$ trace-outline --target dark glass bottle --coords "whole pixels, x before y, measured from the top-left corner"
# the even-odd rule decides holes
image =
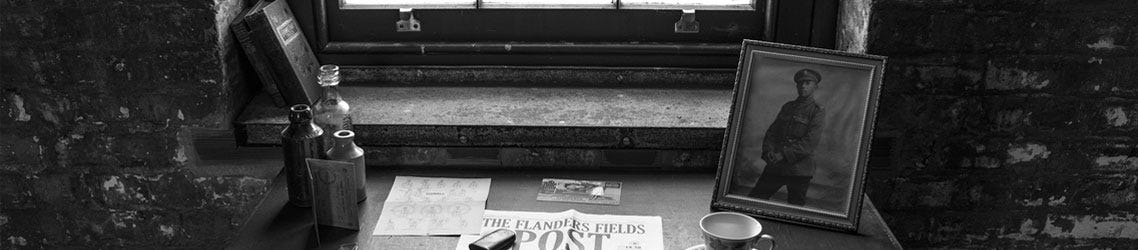
[[[313,107],[315,123],[327,132],[323,137],[326,148],[334,145],[332,134],[333,131],[346,130],[351,130],[352,124],[352,120],[350,110],[350,105],[343,99],[339,90],[340,76],[338,65],[324,65],[320,67],[320,72],[317,80],[322,87],[324,95]]]
[[[347,130],[340,130],[333,133],[334,140],[334,144],[326,153],[329,160],[352,162],[355,166],[355,176],[353,176],[354,184],[357,189],[358,201],[362,201],[366,199],[366,168],[364,154],[364,150],[354,143],[354,132]]]
[[[291,106],[289,117],[290,125],[281,132],[281,137],[283,148],[284,167],[287,175],[286,179],[289,198],[289,203],[299,207],[312,207],[312,196],[311,175],[305,159],[310,158],[322,159],[324,155],[324,144],[321,137],[325,132],[313,122],[310,107],[304,103]]]

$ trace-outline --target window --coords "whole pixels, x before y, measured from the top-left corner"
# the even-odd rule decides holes
[[[773,29],[767,27],[777,10],[778,0],[288,0],[322,62],[350,65],[507,65],[530,66],[610,66],[712,68],[732,68],[736,66],[741,39],[768,39],[774,35]],[[698,33],[677,33],[674,26],[686,10],[693,10],[700,28]],[[411,8],[409,14],[422,26],[418,32],[401,32],[396,30],[396,22],[400,20],[400,9]],[[808,18],[814,8],[810,0],[806,10]],[[836,2],[831,0],[814,0],[818,2]]]

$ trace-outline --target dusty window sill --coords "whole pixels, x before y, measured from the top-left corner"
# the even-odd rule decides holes
[[[522,167],[603,168],[607,167],[667,169],[715,169],[731,104],[732,92],[730,82],[708,87],[675,88],[643,85],[660,79],[621,79],[625,72],[609,78],[602,74],[567,74],[556,79],[567,81],[566,77],[589,78],[590,84],[560,84],[557,88],[515,84],[484,84],[506,72],[522,72],[523,81],[540,80],[558,72],[543,71],[539,74],[526,74],[525,70],[510,70],[465,77],[429,72],[425,74],[378,74],[389,78],[378,80],[357,72],[341,90],[353,109],[354,130],[357,134],[357,143],[368,150],[368,165],[445,165],[499,167]],[[244,146],[274,146],[279,144],[279,133],[287,124],[285,108],[273,106],[266,95],[261,93],[247,106],[235,123],[238,144]],[[431,85],[431,81],[446,81],[445,77],[459,79],[476,84]],[[606,79],[619,79],[625,85],[597,84],[597,76]],[[728,78],[717,72],[719,83]],[[390,84],[390,82],[415,82],[419,84]],[[691,79],[710,79],[705,76],[698,76]],[[361,77],[369,83],[360,83]]]

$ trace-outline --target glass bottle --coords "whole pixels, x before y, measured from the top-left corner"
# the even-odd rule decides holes
[[[346,130],[351,130],[352,122],[349,104],[342,97],[338,88],[340,81],[339,67],[336,65],[322,65],[318,77],[319,84],[322,86],[324,95],[314,106],[315,121],[323,130],[328,132],[323,137],[325,147],[330,147],[334,144],[333,131]]]
[[[347,130],[340,130],[333,133],[334,140],[334,144],[326,153],[329,160],[349,162],[355,164],[355,175],[350,178],[355,181],[354,185],[357,189],[358,198],[358,202],[366,199],[366,168],[364,154],[364,150],[354,143],[354,132]]]
[[[312,207],[312,195],[311,176],[305,158],[324,158],[325,148],[322,138],[324,131],[313,122],[310,107],[304,103],[291,106],[289,117],[290,125],[281,132],[281,137],[283,148],[283,158],[290,204],[299,207]]]

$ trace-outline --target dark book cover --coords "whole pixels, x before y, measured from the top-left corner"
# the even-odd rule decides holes
[[[277,107],[284,107],[286,104],[276,84],[279,81],[268,66],[268,58],[261,52],[253,39],[253,34],[244,19],[255,10],[259,10],[265,6],[268,2],[264,1],[260,1],[242,15],[235,19],[230,27],[234,35],[254,69],[262,85],[262,89],[269,94],[272,101]],[[256,31],[260,33],[265,31]]]
[[[286,105],[303,104],[314,104],[322,95],[322,90],[317,81],[319,64],[300,27],[286,1],[281,0],[273,1],[261,0],[267,3],[262,7],[252,9],[246,17],[244,21],[254,43],[267,61],[266,65],[274,77],[274,82]]]

